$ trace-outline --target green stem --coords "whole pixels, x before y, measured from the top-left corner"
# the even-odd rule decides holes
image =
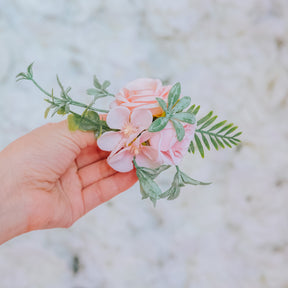
[[[238,141],[239,143],[239,140],[238,139],[233,137],[234,136],[222,135],[215,133],[211,132],[198,129],[196,129],[195,132],[203,134],[208,134],[210,136],[218,137],[227,139],[231,139],[237,142]]]
[[[72,105],[84,108],[88,109],[86,108],[88,108],[93,111],[98,112],[108,113],[110,111],[106,110],[92,107],[89,105],[88,105],[75,101],[72,100],[70,103]]]
[[[108,110],[95,108],[79,102],[75,101],[71,100],[73,101],[69,101],[69,104],[75,106],[81,107],[84,108],[88,108],[93,111],[96,112],[108,113],[109,112]],[[52,98],[52,95],[45,90],[32,78],[30,79],[39,90],[46,95],[51,98],[56,99],[62,101],[62,99],[54,96]],[[55,105],[60,106],[55,103],[54,103]]]
[[[52,95],[46,91],[32,78],[31,79],[31,80],[38,89],[42,92],[49,97],[53,98],[52,97]]]

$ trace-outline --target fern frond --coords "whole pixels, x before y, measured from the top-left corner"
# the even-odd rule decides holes
[[[219,147],[223,148],[227,147],[231,148],[238,145],[242,141],[237,138],[243,133],[241,132],[233,133],[239,128],[232,123],[226,124],[227,120],[222,121],[215,124],[215,122],[218,117],[219,116],[213,115],[213,111],[211,111],[203,117],[197,121],[197,128],[195,131],[194,140],[191,141],[188,151],[194,154],[196,150],[195,148],[196,146],[203,159],[205,155],[204,147],[209,151],[212,145],[216,150],[219,150]],[[199,112],[200,106],[193,105],[189,108],[189,112],[195,115]]]

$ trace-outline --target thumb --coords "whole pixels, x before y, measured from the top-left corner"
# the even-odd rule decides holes
[[[53,129],[53,133],[62,139],[64,143],[63,144],[68,140],[73,145],[75,149],[79,151],[87,147],[88,146],[95,145],[96,141],[95,136],[93,132],[86,132],[78,130],[74,131],[70,131],[68,127],[68,123],[67,119],[56,123],[52,123],[48,124]]]

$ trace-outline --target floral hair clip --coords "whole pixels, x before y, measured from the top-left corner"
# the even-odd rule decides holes
[[[204,149],[210,150],[211,145],[216,149],[235,146],[240,143],[239,136],[243,133],[235,131],[238,127],[223,121],[215,123],[217,116],[213,116],[213,110],[198,120],[196,116],[201,106],[191,105],[191,97],[181,95],[181,86],[179,82],[173,85],[163,85],[159,79],[138,79],[129,83],[115,95],[107,90],[110,85],[109,81],[100,82],[94,75],[94,88],[88,89],[87,94],[93,96],[91,103],[87,105],[73,100],[69,95],[71,88],[64,89],[57,75],[57,80],[61,90],[59,98],[53,95],[53,88],[51,93],[47,92],[35,81],[31,63],[26,72],[17,74],[17,80],[30,80],[48,97],[44,100],[51,105],[45,110],[45,118],[51,112],[51,117],[57,114],[68,115],[68,125],[70,130],[92,131],[97,139],[98,147],[102,150],[110,152],[106,162],[114,169],[120,172],[128,172],[135,168],[139,180],[142,199],[149,198],[155,204],[160,198],[175,199],[180,195],[180,188],[186,185],[205,185],[210,184],[193,179],[182,171],[178,166],[187,152],[195,153],[196,147],[204,159]],[[163,192],[155,180],[157,176],[172,166],[176,166],[176,172],[170,188]],[[99,108],[95,105],[97,100],[109,96],[112,100],[109,111]],[[85,109],[81,115],[71,110],[74,105]]]

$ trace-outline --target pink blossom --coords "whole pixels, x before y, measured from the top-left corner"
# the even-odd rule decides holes
[[[139,109],[131,112],[127,107],[115,107],[108,112],[106,121],[108,126],[112,129],[118,129],[121,131],[110,131],[103,134],[97,141],[98,146],[101,150],[108,151],[112,151],[107,160],[109,165],[114,169],[120,172],[127,172],[133,169],[132,159],[135,156],[139,165],[146,165],[156,167],[152,162],[157,163],[158,154],[156,150],[145,143],[150,137],[150,133],[146,132],[141,134],[144,130],[148,129],[152,122],[153,118],[151,112],[148,110]]]
[[[127,172],[133,170],[133,158],[135,157],[136,162],[139,166],[151,168],[155,168],[160,166],[159,157],[159,151],[153,147],[146,144],[150,137],[151,137],[151,133],[147,132],[143,132],[135,141],[118,152],[113,154],[111,153],[107,159],[108,164],[117,171],[122,172]]]
[[[158,149],[160,156],[162,164],[173,165],[178,165],[188,150],[190,143],[194,136],[195,129],[195,125],[184,123],[185,135],[182,141],[179,142],[177,139],[177,135],[172,123],[171,124],[170,120],[166,127],[162,130],[158,132],[153,133],[149,141],[151,146]]]
[[[159,79],[141,78],[133,81],[129,83],[116,94],[116,98],[114,102],[112,102],[111,107],[123,106],[128,108],[132,111],[139,108],[146,109],[150,110],[153,116],[158,116],[162,114],[162,109],[157,102],[156,97],[158,97],[164,100],[167,100],[168,96],[171,86],[163,86],[161,81]]]

